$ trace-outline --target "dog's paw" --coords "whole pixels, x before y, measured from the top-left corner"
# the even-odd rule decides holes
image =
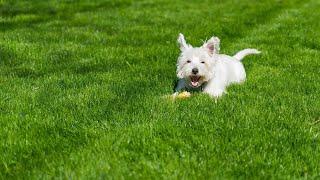
[[[211,92],[206,92],[209,96],[215,99],[219,98],[220,97],[224,94],[224,91],[220,89],[217,89]]]

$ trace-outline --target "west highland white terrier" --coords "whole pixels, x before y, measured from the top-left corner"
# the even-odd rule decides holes
[[[202,91],[207,94],[214,98],[217,98],[223,95],[227,86],[233,83],[240,83],[246,80],[246,75],[245,70],[241,60],[246,56],[252,54],[259,54],[260,51],[253,49],[245,49],[240,51],[233,56],[229,56],[224,54],[219,54],[220,46],[220,42],[219,38],[215,37],[211,38],[200,47],[193,47],[186,43],[184,36],[180,33],[178,38],[178,42],[181,52],[177,64],[177,69],[176,73],[179,80],[175,88],[175,92],[173,95],[173,97],[177,96],[179,92],[183,90],[188,92],[193,91]]]

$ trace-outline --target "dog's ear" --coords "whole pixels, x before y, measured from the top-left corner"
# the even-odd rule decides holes
[[[183,34],[181,33],[179,33],[179,36],[177,40],[179,45],[180,50],[183,51],[188,48],[189,48],[189,46],[186,42]]]
[[[202,47],[206,49],[210,55],[214,54],[218,54],[220,49],[220,39],[217,37],[211,37]]]

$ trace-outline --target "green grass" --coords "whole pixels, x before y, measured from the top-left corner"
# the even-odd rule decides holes
[[[320,4],[319,0],[289,1],[268,0],[264,1],[241,0],[213,1],[173,1],[169,0],[153,1],[75,1],[25,1],[0,1],[0,178],[34,178],[113,179],[204,179],[209,178],[246,179],[257,178],[267,179],[320,178],[320,123],[315,123],[320,117]],[[228,93],[216,102],[203,94],[196,94],[189,99],[172,102],[160,97],[172,93],[177,58],[180,53],[175,40],[179,32],[184,33],[189,43],[199,46],[205,39],[215,35],[221,38],[221,53],[232,54],[244,48],[256,48],[262,51],[261,55],[248,57],[243,61],[247,72],[247,81],[242,85],[234,85],[228,88]]]

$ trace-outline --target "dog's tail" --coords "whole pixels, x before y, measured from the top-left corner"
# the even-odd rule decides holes
[[[236,58],[237,60],[241,60],[246,56],[252,54],[260,54],[261,52],[256,49],[245,49],[240,51],[232,57]]]

